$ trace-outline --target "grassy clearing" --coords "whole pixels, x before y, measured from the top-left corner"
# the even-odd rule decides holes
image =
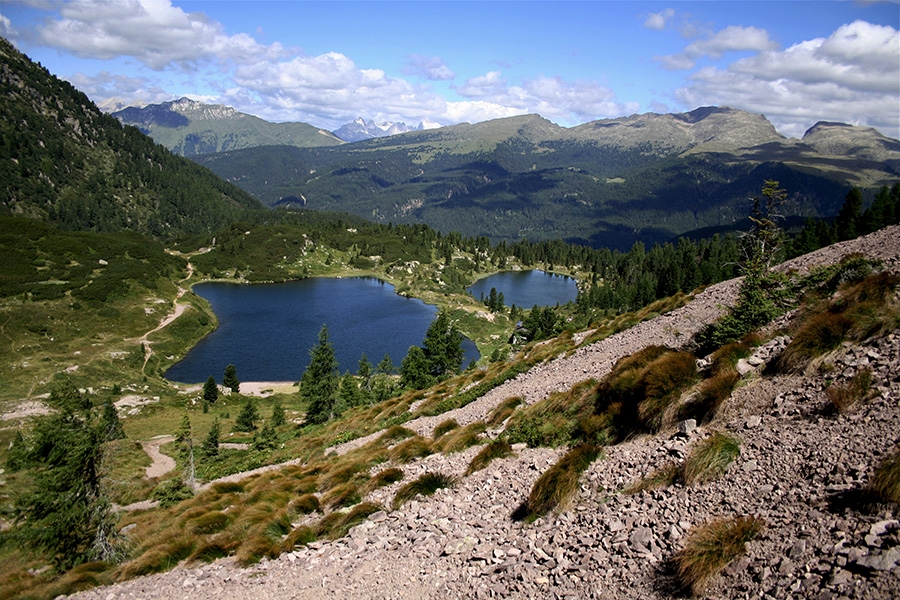
[[[704,593],[712,579],[734,559],[744,554],[747,543],[753,540],[763,531],[765,524],[761,519],[746,516],[716,520],[693,530],[689,535],[683,548],[676,553],[673,559],[678,581],[684,590],[696,595]]]
[[[581,444],[571,449],[554,465],[540,476],[535,483],[523,508],[515,517],[519,520],[523,520],[530,523],[553,510],[564,510],[571,502],[578,489],[578,484],[581,473],[589,467],[601,454],[601,447],[591,444]]]

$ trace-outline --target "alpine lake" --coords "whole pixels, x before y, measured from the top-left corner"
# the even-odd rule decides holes
[[[372,365],[378,364],[387,355],[397,368],[411,347],[420,344],[439,309],[418,299],[397,295],[392,285],[371,277],[356,278],[312,278],[283,283],[253,285],[213,282],[196,284],[192,290],[209,302],[219,321],[218,328],[192,348],[184,359],[172,366],[164,375],[168,380],[186,383],[201,383],[211,376],[219,379],[227,364],[234,364],[241,381],[299,381],[310,360],[309,352],[316,345],[321,327],[325,325],[341,372],[355,372],[363,353]],[[570,302],[577,296],[577,286],[573,278],[536,271],[510,271],[494,274],[473,284],[468,291],[476,298],[487,297],[492,287],[503,294],[506,304],[524,308]],[[471,340],[465,338],[462,345],[464,351],[463,368],[480,357],[477,348]]]

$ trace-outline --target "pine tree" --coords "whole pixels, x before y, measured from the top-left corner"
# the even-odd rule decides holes
[[[431,374],[429,368],[429,363],[422,348],[415,346],[411,346],[401,364],[400,373],[400,385],[405,388],[412,389],[424,389],[430,386],[434,382],[434,378]]]
[[[220,430],[220,426],[217,417],[213,422],[203,443],[201,449],[202,454],[208,458],[213,458],[218,456],[219,452]]]
[[[241,411],[237,417],[232,431],[239,432],[251,432],[257,429],[255,422],[258,420],[259,416],[256,406],[252,397],[247,399]]]
[[[270,420],[271,424],[275,427],[283,426],[286,422],[285,412],[280,402],[281,401],[276,400],[273,406],[272,413]]]
[[[216,383],[213,377],[209,376],[203,387],[203,400],[208,403],[215,403],[218,398],[218,388]]]
[[[104,404],[103,411],[101,418],[101,429],[105,437],[105,441],[124,439],[126,436],[115,406],[111,398],[108,398]]]
[[[259,451],[270,451],[275,449],[278,443],[276,431],[272,422],[268,420],[261,430],[255,433],[252,440],[252,449]]]
[[[463,337],[454,324],[451,323],[449,315],[442,310],[426,332],[423,348],[428,365],[428,370],[432,377],[439,379],[459,372],[464,354],[461,346]]]
[[[102,444],[106,435],[99,423],[95,423],[90,399],[81,393],[66,379],[55,384],[48,401],[55,411],[36,418],[25,462],[33,473],[33,485],[19,494],[15,501],[14,514],[17,527],[12,537],[26,548],[44,550],[58,569],[64,570],[90,560],[114,560],[116,555],[113,513],[101,485]]]
[[[223,382],[223,386],[231,389],[233,393],[240,393],[240,382],[237,377],[236,372],[236,367],[232,364],[230,364],[225,367]]]
[[[317,344],[310,350],[310,363],[307,367],[300,381],[300,390],[301,396],[307,403],[307,409],[306,422],[312,424],[319,424],[327,422],[333,415],[333,411],[338,384],[338,365],[336,360],[333,346],[329,343],[327,327],[323,325],[320,331]]]

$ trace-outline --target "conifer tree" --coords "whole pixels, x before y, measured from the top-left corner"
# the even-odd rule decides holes
[[[206,458],[213,458],[217,457],[219,452],[220,430],[220,426],[217,417],[210,428],[201,448],[201,451]]]
[[[270,420],[271,424],[275,427],[283,426],[286,422],[285,412],[282,406],[280,401],[276,400],[273,406],[272,413]]]
[[[432,323],[426,333],[423,343],[424,354],[428,365],[428,370],[432,377],[439,379],[459,372],[464,354],[462,347],[463,336],[451,321],[449,316],[445,311],[441,311]]]
[[[232,364],[228,364],[225,369],[223,380],[223,386],[231,389],[233,393],[239,393],[240,389],[240,382],[236,374],[236,367]]]
[[[120,439],[124,439],[126,436],[115,406],[111,398],[109,398],[104,402],[103,412],[101,418],[101,431],[103,432],[105,441],[110,441]]]
[[[94,419],[90,398],[79,392],[68,379],[57,382],[48,400],[54,411],[35,420],[31,441],[24,462],[33,473],[33,485],[20,493],[15,501],[14,516],[17,527],[12,537],[26,548],[44,550],[58,569],[64,570],[90,560],[114,560],[116,556],[114,521],[110,503],[106,498],[101,485],[102,444],[105,438],[105,431]]]
[[[215,403],[218,398],[218,388],[216,383],[213,377],[209,376],[203,387],[203,400],[208,403]]]
[[[320,331],[317,344],[310,350],[310,363],[307,367],[300,381],[300,392],[302,397],[307,403],[307,411],[306,422],[312,424],[322,424],[332,418],[338,383],[338,367],[333,347],[328,340],[328,333],[327,326],[323,325]]]
[[[241,411],[237,417],[232,431],[239,432],[251,432],[257,429],[256,425],[259,415],[253,397],[247,399]]]

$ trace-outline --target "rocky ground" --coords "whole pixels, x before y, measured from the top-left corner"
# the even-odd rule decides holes
[[[695,429],[671,430],[611,447],[582,476],[581,492],[570,509],[526,525],[510,518],[540,474],[558,459],[563,450],[518,448],[514,457],[501,460],[426,499],[409,502],[397,510],[376,512],[344,538],[333,542],[317,542],[249,568],[239,568],[230,558],[207,564],[180,566],[172,571],[80,593],[77,598],[111,600],[122,598],[256,598],[668,598],[674,596],[669,560],[693,527],[722,516],[753,515],[766,521],[766,530],[706,591],[709,598],[900,598],[900,521],[896,506],[865,504],[859,493],[875,466],[900,440],[900,331],[861,346],[846,346],[832,358],[838,385],[864,367],[872,370],[877,397],[844,415],[829,412],[822,379],[816,376],[761,376],[760,369],[787,341],[780,337],[758,350],[740,386],[713,424]],[[685,307],[535,368],[454,413],[410,422],[408,426],[427,435],[437,422],[453,417],[462,425],[484,417],[499,401],[517,394],[531,403],[588,378],[605,376],[616,359],[650,344],[680,345],[736,298],[737,281],[712,286]],[[670,487],[627,496],[620,490],[666,462],[683,458],[691,446],[717,429],[741,438],[741,454],[723,478],[703,485]],[[803,270],[857,251],[886,261],[893,270],[900,270],[900,228],[896,227],[803,257],[785,267]],[[459,453],[432,456],[404,466],[406,482],[429,470],[460,476],[478,448]],[[372,493],[368,499],[388,506],[399,483]],[[366,442],[355,440],[338,451]]]

